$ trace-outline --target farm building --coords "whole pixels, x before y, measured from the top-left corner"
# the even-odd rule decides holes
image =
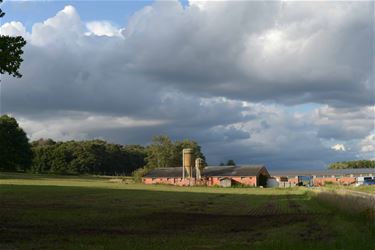
[[[271,176],[278,182],[280,187],[287,187],[294,186],[301,182],[308,185],[313,186],[321,186],[326,183],[330,183],[346,185],[350,185],[356,183],[358,177],[375,176],[375,169],[348,169],[326,170],[308,170],[276,171],[270,171]]]
[[[248,186],[265,186],[267,181],[270,176],[264,165],[247,165],[245,166],[209,166],[205,167],[201,174],[201,178],[192,177],[190,178],[183,176],[183,167],[169,168],[158,168],[151,171],[142,178],[144,184],[170,184],[183,186],[199,184],[203,185],[212,186],[216,185],[228,187],[234,184],[240,184]],[[192,168],[191,176],[197,176],[197,170]]]
[[[327,170],[303,170],[281,171],[274,171],[268,172],[265,166],[261,165],[229,166],[209,166],[205,167],[202,159],[198,158],[194,160],[193,151],[190,149],[184,149],[182,153],[182,167],[168,168],[158,168],[151,171],[141,178],[144,184],[170,184],[182,186],[200,185],[229,187],[235,184],[239,184],[247,186],[280,187],[292,187],[297,185],[312,186],[321,186],[329,183],[347,185],[355,184],[360,181],[362,177],[368,177],[372,178],[375,174],[375,169],[349,169]]]

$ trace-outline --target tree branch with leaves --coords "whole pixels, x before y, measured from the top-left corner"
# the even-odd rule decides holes
[[[23,52],[23,48],[26,44],[25,40],[22,36],[18,36],[14,37],[4,35],[0,35],[0,74],[4,74],[6,73],[14,77],[18,77],[19,78],[23,76],[19,71],[19,69],[23,60],[22,57]],[[5,13],[0,8],[0,18],[4,17]],[[4,1],[0,0],[0,4]]]

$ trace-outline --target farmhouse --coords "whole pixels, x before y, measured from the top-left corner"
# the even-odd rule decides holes
[[[228,187],[234,184],[240,184],[248,186],[265,186],[267,181],[270,176],[264,165],[248,165],[244,166],[206,166],[201,174],[201,178],[191,177],[191,178],[183,176],[183,167],[169,168],[162,168],[154,169],[143,177],[143,183],[148,184],[170,184],[182,186],[193,185],[197,184],[211,186],[215,185]],[[191,176],[197,176],[197,169],[192,169]]]

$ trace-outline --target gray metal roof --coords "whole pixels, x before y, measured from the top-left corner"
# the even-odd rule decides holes
[[[333,170],[333,169],[312,170],[270,170],[269,172],[271,176],[293,176],[312,175],[348,175],[352,174],[356,175],[363,174],[375,174],[375,169],[368,168],[364,168],[362,169],[337,169]]]
[[[248,165],[244,166],[208,166],[204,168],[202,176],[257,176],[262,168],[266,168],[262,165]],[[158,168],[151,171],[144,176],[145,177],[157,178],[158,177],[182,177],[182,167],[177,167],[175,168]],[[195,169],[193,169],[193,176],[195,176]]]

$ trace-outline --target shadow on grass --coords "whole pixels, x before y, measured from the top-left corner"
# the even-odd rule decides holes
[[[360,194],[352,193],[349,189],[348,191],[342,190],[330,190],[326,191],[320,191],[315,193],[314,197],[320,202],[324,204],[332,211],[335,211],[335,213],[345,213],[347,216],[351,216],[360,219],[364,225],[367,225],[370,231],[375,235],[375,196],[367,194]]]
[[[209,247],[235,249],[262,248],[266,246],[277,246],[281,249],[287,249],[291,246],[303,246],[311,249],[328,248],[346,249],[357,241],[361,249],[369,249],[369,242],[373,241],[373,235],[367,231],[360,217],[348,217],[320,203],[308,194],[291,194],[286,192],[276,195],[232,194],[137,190],[47,186],[26,186],[0,185],[0,240],[0,247],[29,248],[53,247],[58,248],[75,248],[81,244],[93,244],[106,248],[116,248],[117,244],[134,248],[162,248],[184,249],[189,248],[196,249]],[[178,242],[184,242],[183,246]]]
[[[1,179],[8,180],[12,179],[25,180],[40,180],[57,179],[78,180],[107,180],[111,178],[117,178],[117,176],[101,176],[89,175],[67,174],[36,174],[32,173],[16,172],[0,172],[0,181]],[[128,178],[130,177],[126,177],[124,178]],[[123,178],[125,177],[120,177]]]

